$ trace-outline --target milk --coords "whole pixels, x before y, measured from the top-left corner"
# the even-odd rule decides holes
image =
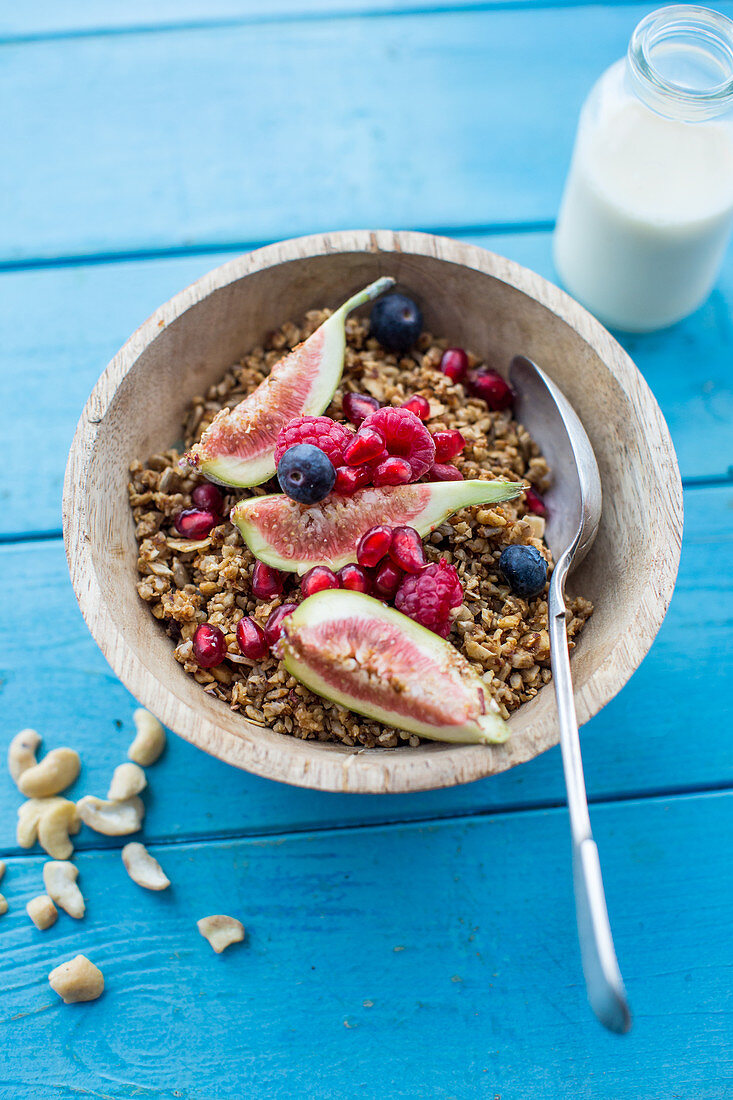
[[[607,325],[629,331],[644,332],[670,325],[692,312],[706,299],[714,283],[733,223],[733,144],[729,123],[718,120],[695,123],[663,117],[632,96],[604,95],[602,90],[592,119],[581,123],[561,207],[554,243],[556,268],[566,288]],[[610,86],[620,75],[611,71],[606,74]]]

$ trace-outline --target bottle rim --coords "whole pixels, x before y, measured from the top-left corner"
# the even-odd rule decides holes
[[[733,105],[733,20],[711,9],[679,3],[658,9],[642,19],[633,33],[628,47],[628,66],[635,80],[637,90],[648,106],[663,115],[689,121],[708,119],[726,113]],[[654,55],[661,45],[670,45],[677,39],[681,47],[693,45],[721,74],[720,81],[698,88],[674,81],[659,70]]]

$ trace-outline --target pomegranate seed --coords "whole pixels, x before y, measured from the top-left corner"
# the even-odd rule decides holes
[[[193,655],[200,667],[205,668],[211,668],[220,665],[226,656],[226,642],[224,634],[219,628],[208,623],[198,625],[193,637]]]
[[[251,617],[246,616],[239,620],[236,630],[237,641],[242,654],[251,659],[259,659],[267,655],[268,647],[265,634],[260,625]]]
[[[542,497],[531,487],[525,489],[525,501],[528,511],[542,517],[547,517],[548,513],[547,507]]]
[[[371,483],[371,473],[368,466],[359,466],[353,467],[341,466],[336,469],[336,479],[334,485],[333,492],[345,495],[350,495],[359,489],[365,487]]]
[[[258,560],[255,563],[252,575],[252,582],[251,586],[253,595],[259,599],[268,600],[283,593],[283,577],[279,571]]]
[[[365,570],[358,565],[354,564],[347,564],[340,569],[337,574],[339,579],[341,588],[364,593],[369,593],[371,589],[371,582],[369,577]]]
[[[466,352],[461,348],[449,348],[442,354],[440,365],[441,370],[454,382],[459,382],[463,379],[468,368],[468,358]]]
[[[428,401],[423,395],[415,394],[400,406],[407,409],[412,412],[423,421],[430,419],[430,406]]]
[[[482,369],[474,372],[470,375],[469,383],[472,393],[484,400],[491,411],[501,411],[511,407],[514,400],[514,394],[507,382],[496,370]]]
[[[174,521],[176,530],[185,538],[199,540],[206,538],[217,523],[217,517],[212,512],[195,509],[190,509],[179,512]]]
[[[353,440],[348,446],[344,453],[345,462],[350,466],[356,466],[374,460],[385,453],[385,437],[377,428],[360,428]]]
[[[357,548],[357,560],[359,565],[367,568],[376,566],[388,552],[392,539],[392,528],[385,525],[378,525],[367,531],[360,541]]]
[[[343,412],[347,419],[358,428],[366,417],[381,406],[377,399],[369,395],[348,392],[344,395],[342,403]]]
[[[328,567],[322,566],[316,566],[306,573],[301,579],[301,591],[304,598],[305,598],[319,591],[339,588],[339,581],[336,575]]]
[[[375,486],[408,484],[412,479],[412,466],[407,459],[391,456],[373,467],[372,474],[372,482]]]
[[[404,576],[404,572],[390,560],[387,560],[378,568],[374,580],[374,586],[375,592],[384,598],[388,598],[393,597],[399,587]]]
[[[192,493],[192,501],[195,506],[216,516],[221,516],[223,512],[224,502],[222,494],[218,487],[210,482],[205,482],[195,487]]]
[[[432,437],[435,444],[436,452],[436,462],[441,463],[447,462],[461,453],[467,443],[460,431],[453,429],[448,430],[443,430],[434,432]]]
[[[437,481],[453,481],[464,480],[463,475],[457,467],[451,464],[437,463],[432,467],[427,476],[430,480]]]
[[[394,528],[392,541],[389,551],[389,555],[393,563],[408,573],[412,574],[420,572],[427,564],[420,535],[415,529],[408,526]]]
[[[283,620],[295,610],[298,605],[291,603],[286,603],[271,612],[265,624],[264,631],[266,640],[269,647],[272,648],[281,636]]]

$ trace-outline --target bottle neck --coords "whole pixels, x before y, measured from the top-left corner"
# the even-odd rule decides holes
[[[654,11],[640,22],[631,38],[627,56],[627,71],[632,90],[652,110],[665,117],[687,122],[699,122],[722,116],[733,109],[733,22],[725,16],[709,9],[688,5],[674,5]]]

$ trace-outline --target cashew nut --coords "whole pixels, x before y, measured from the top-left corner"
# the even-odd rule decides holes
[[[166,735],[163,727],[155,716],[143,708],[138,708],[134,713],[133,718],[137,732],[136,736],[128,750],[128,758],[141,766],[146,767],[154,763],[161,756],[166,744]]]
[[[30,848],[35,844],[38,837],[38,830],[41,817],[47,810],[67,800],[55,796],[50,798],[32,799],[25,802],[18,808],[17,843],[24,848]]]
[[[68,834],[78,832],[80,825],[80,820],[77,808],[74,802],[64,799],[53,800],[55,805],[42,809],[38,826],[38,839],[41,846],[54,860],[67,860],[75,850]]]
[[[140,886],[150,890],[158,891],[166,889],[170,885],[170,881],[162,869],[159,863],[147,850],[141,843],[131,842],[124,846],[121,853],[123,863],[131,879]]]
[[[147,781],[144,771],[138,764],[129,762],[119,765],[114,771],[107,798],[114,801],[124,801],[139,793],[146,787]]]
[[[49,973],[48,979],[52,989],[61,997],[65,1004],[97,1000],[104,990],[104,979],[101,970],[87,958],[80,954],[68,962],[59,965]]]
[[[58,912],[51,898],[48,895],[44,894],[33,898],[27,903],[26,908],[28,915],[38,930],[45,930],[52,926],[56,921],[58,917]]]
[[[77,806],[80,817],[90,828],[105,835],[112,836],[126,835],[138,831],[141,827],[145,809],[143,802],[139,797],[134,796],[124,801],[106,801],[95,796],[87,795],[78,801]]]
[[[23,729],[11,740],[8,750],[8,767],[12,778],[16,784],[23,772],[36,765],[36,752],[43,738],[33,729]]]
[[[201,918],[197,923],[198,930],[208,941],[216,953],[221,953],[231,944],[244,940],[245,930],[241,922],[235,918],[221,914]]]
[[[76,881],[78,874],[78,869],[71,863],[67,861],[47,861],[43,867],[43,879],[47,894],[54,902],[75,919],[81,919],[85,912],[85,905],[83,897]]]
[[[80,761],[77,751],[67,748],[59,748],[50,751],[39,763],[22,772],[17,782],[18,789],[28,798],[45,797],[56,794],[70,786],[78,776],[80,768]]]

